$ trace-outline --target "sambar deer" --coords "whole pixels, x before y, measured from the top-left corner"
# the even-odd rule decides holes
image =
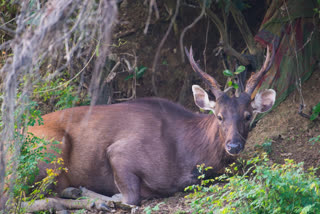
[[[201,109],[212,110],[214,115],[194,113],[177,104],[158,98],[146,98],[118,104],[88,107],[76,107],[51,113],[43,116],[44,125],[29,127],[29,132],[39,137],[61,141],[62,157],[69,172],[62,172],[57,178],[58,182],[54,190],[59,193],[65,188],[82,186],[101,194],[110,195],[122,193],[122,202],[133,205],[138,205],[143,198],[167,196],[182,190],[187,186],[197,182],[197,165],[202,164],[213,167],[208,176],[212,175],[220,171],[230,159],[240,153],[244,148],[249,129],[249,125],[254,112],[266,112],[274,105],[276,93],[271,89],[258,93],[252,102],[251,95],[260,80],[270,67],[274,54],[274,50],[271,58],[268,48],[265,63],[259,71],[251,76],[246,85],[246,90],[237,97],[230,97],[221,90],[216,80],[200,69],[193,59],[192,48],[187,54],[194,71],[202,77],[215,96],[216,101],[210,101],[206,92],[198,85],[192,86],[195,104]],[[40,179],[47,165],[40,163]]]

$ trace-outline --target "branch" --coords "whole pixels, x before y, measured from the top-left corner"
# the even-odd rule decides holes
[[[151,79],[153,91],[156,96],[158,95],[158,92],[156,84],[156,71],[155,71],[158,60],[160,56],[160,52],[170,32],[178,14],[180,5],[180,0],[177,0],[175,13],[174,14],[172,18],[168,28],[158,47],[157,48],[155,56],[153,63],[152,69],[151,71],[152,75]]]
[[[226,54],[233,56],[238,59],[241,63],[243,65],[248,65],[249,63],[249,61],[238,52],[230,46],[229,42],[228,41],[227,33],[223,24],[219,18],[208,8],[207,7],[206,12],[207,14],[212,21],[216,26],[220,34],[220,39],[219,46],[220,44],[223,48]]]
[[[202,5],[202,9],[200,14],[199,15],[191,24],[184,28],[181,34],[179,42],[180,44],[180,51],[183,64],[185,61],[184,53],[183,46],[184,48],[183,43],[183,39],[186,32],[190,29],[200,20],[201,20],[201,19],[205,13],[205,7],[206,6]]]
[[[121,202],[121,198],[120,194],[109,197],[96,193],[87,189],[83,187],[80,187],[80,190],[76,188],[69,187],[62,192],[62,196],[67,197],[74,198],[85,197],[86,199],[75,200],[71,199],[53,198],[47,198],[40,200],[36,200],[33,202],[22,202],[21,207],[25,209],[26,212],[31,213],[39,211],[43,211],[52,209],[56,211],[79,209],[93,210],[106,211],[111,212],[113,208],[118,208],[126,210],[136,209],[136,206],[125,204]]]
[[[1,27],[0,25],[0,30],[4,32],[6,34],[13,38],[15,34],[15,31],[9,28],[7,28],[7,27],[2,25]]]
[[[216,26],[220,34],[220,43],[221,41],[226,42],[228,42],[228,38],[226,30],[223,24],[216,14],[213,13],[210,9],[211,8],[206,8],[206,13],[212,21]]]
[[[155,0],[150,0],[149,7],[149,13],[146,23],[144,31],[144,34],[147,34],[149,25],[150,23],[152,13],[152,9],[154,8],[156,17],[157,19],[157,21],[160,17],[156,2]]]
[[[244,57],[238,52],[227,43],[226,44],[222,44],[223,49],[227,55],[233,56],[237,59],[238,59],[241,64],[245,66],[250,64],[249,60]]]
[[[26,212],[33,213],[33,212],[49,210],[52,209],[56,211],[59,211],[71,209],[81,209],[92,210],[95,206],[94,200],[90,199],[74,200],[70,199],[50,198],[45,198],[47,199],[37,200],[32,203],[32,204],[28,202],[23,202],[21,206],[26,209]]]
[[[235,6],[231,1],[231,3],[230,10],[234,19],[243,38],[246,44],[251,55],[255,55],[256,54],[258,50],[255,44],[254,38],[247,24],[243,15]]]
[[[115,206],[113,205],[112,204],[115,204],[117,208],[120,208],[126,210],[130,210],[135,208],[137,206],[126,204],[121,202],[122,196],[121,194],[117,194],[110,197],[96,193],[87,189],[83,187],[80,187],[80,189],[82,192],[82,196],[84,197],[93,198],[91,199],[96,199],[107,202],[107,205],[111,207]],[[112,203],[111,205],[110,202]]]

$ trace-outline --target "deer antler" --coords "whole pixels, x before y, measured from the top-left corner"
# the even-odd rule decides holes
[[[274,60],[275,54],[275,48],[273,45],[272,50],[272,55],[270,56],[269,46],[267,46],[267,55],[264,63],[260,70],[256,73],[251,76],[247,82],[245,92],[251,95],[256,87],[259,83],[262,78],[267,72],[270,69],[272,64]]]
[[[185,48],[185,52],[188,58],[193,69],[204,81],[210,88],[210,89],[216,98],[217,100],[223,93],[220,88],[222,88],[221,87],[215,79],[208,74],[203,71],[202,70],[195,61],[193,55],[193,51],[191,46],[189,53],[186,47]]]

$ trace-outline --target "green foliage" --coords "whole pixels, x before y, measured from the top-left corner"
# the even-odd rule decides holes
[[[17,160],[18,164],[16,174],[17,177],[15,183],[13,191],[14,196],[19,196],[22,192],[27,193],[30,188],[30,184],[34,183],[35,177],[39,172],[38,164],[40,161],[44,161],[48,163],[54,160],[55,156],[53,154],[46,152],[46,147],[50,142],[44,140],[34,136],[32,134],[28,134],[25,140],[20,139],[23,143],[20,149],[20,154]],[[20,134],[16,133],[16,138],[24,138],[24,136]],[[10,169],[7,173],[11,174],[13,173]],[[53,143],[56,144],[58,143]]]
[[[212,3],[212,0],[201,0],[204,2],[202,3],[206,5],[205,6],[206,8],[210,8]]]
[[[318,7],[314,8],[314,11],[316,15],[318,15],[319,20],[320,18],[320,0],[317,0]]]
[[[7,22],[13,18],[16,14],[19,7],[15,0],[0,0],[0,7],[1,17],[5,20],[3,21]]]
[[[162,63],[162,65],[168,65],[168,64],[167,60],[163,60]]]
[[[320,213],[320,180],[315,175],[315,169],[310,169],[309,173],[303,171],[302,163],[296,164],[291,160],[286,160],[284,165],[277,164],[269,165],[268,160],[265,155],[262,160],[257,157],[247,161],[248,170],[242,175],[238,174],[231,177],[223,175],[216,179],[222,181],[229,182],[223,186],[217,185],[206,187],[202,185],[196,185],[191,188],[195,191],[187,197],[192,198],[191,207],[194,213],[285,213]],[[254,175],[248,176],[252,171]]]
[[[78,210],[74,213],[77,214],[84,214],[88,212],[84,209],[80,209],[82,210]]]
[[[224,70],[223,73],[224,75],[228,77],[232,77],[233,76],[233,72],[231,72],[231,71],[227,69],[228,70]]]
[[[311,142],[313,146],[315,143],[320,143],[320,135],[317,136],[310,139],[309,138],[309,142]]]
[[[241,73],[246,69],[245,66],[242,65],[238,66],[238,67],[234,73],[235,74],[237,75]]]
[[[44,83],[40,83],[35,86],[34,90],[34,94],[38,95],[37,96],[36,99],[40,99],[44,101],[45,102],[49,101],[49,100],[54,102],[57,109],[60,110],[67,108],[74,107],[75,103],[79,102],[79,98],[76,94],[76,90],[74,86],[74,85],[69,84],[69,81],[67,81],[63,78],[56,78],[58,79],[52,81],[48,81]]]
[[[54,145],[59,143],[57,142],[49,142],[34,136],[32,134],[28,134],[22,145],[20,149],[20,155],[15,159],[11,159],[7,168],[7,176],[13,176],[14,174],[13,188],[10,196],[12,200],[8,202],[15,205],[12,206],[15,208],[15,213],[19,213],[19,206],[21,201],[27,201],[31,199],[34,200],[39,198],[43,198],[45,193],[49,193],[47,189],[48,186],[53,183],[53,181],[57,174],[51,170],[47,171],[48,177],[39,182],[34,185],[35,179],[39,172],[38,164],[42,161],[53,164],[57,163],[62,165],[62,160],[56,160],[56,156],[47,150],[48,143],[52,144],[49,148],[59,153],[61,152]],[[23,138],[23,135],[16,133],[18,138]],[[18,164],[15,169],[14,164]],[[26,196],[30,193],[30,197]],[[14,168],[16,171],[12,172]],[[21,209],[20,212],[24,212]],[[7,182],[12,182],[11,180]]]
[[[28,134],[27,138],[24,141],[22,146],[20,150],[20,155],[15,159],[11,159],[7,168],[8,169],[6,177],[10,177],[14,175],[14,179],[6,182],[14,182],[13,188],[10,193],[10,199],[7,204],[11,204],[14,210],[10,210],[15,213],[22,213],[25,211],[20,207],[21,201],[30,201],[30,203],[37,199],[42,199],[45,194],[50,194],[52,190],[48,190],[48,186],[55,183],[54,181],[59,172],[65,168],[62,168],[63,163],[63,159],[56,159],[55,155],[48,151],[47,146],[52,150],[58,153],[61,151],[54,146],[60,143],[56,141],[50,142],[31,135],[33,134]],[[36,177],[39,173],[39,169],[38,164],[43,161],[52,165],[54,169],[47,169],[47,177],[40,181],[41,182],[34,183]],[[20,139],[24,135],[19,134],[18,134]],[[17,164],[17,167],[15,169],[13,164]],[[13,173],[13,169],[17,170]]]
[[[134,73],[129,75],[124,79],[127,80],[134,78],[135,75],[136,79],[140,79],[147,70],[147,67],[143,66],[139,66],[141,67],[136,67]]]
[[[233,72],[227,69],[223,71],[223,74],[231,79],[231,80],[227,82],[229,83],[227,83],[229,87],[233,87],[233,88],[237,89],[239,88],[238,84],[234,82],[235,77],[241,73],[245,70],[245,66],[241,66],[243,65],[239,66],[238,66],[235,72]]]
[[[259,148],[264,149],[262,150],[268,154],[270,154],[272,151],[272,140],[270,139],[266,139],[262,145],[255,145],[255,148]]]
[[[147,206],[148,207],[144,208],[144,212],[147,214],[151,214],[152,213],[160,210],[160,205],[164,204],[164,202],[161,202],[159,203],[153,207]]]
[[[26,108],[26,112],[28,112],[28,114],[23,114],[21,117],[24,122],[27,122],[28,127],[29,126],[33,126],[37,123],[39,125],[43,124],[43,120],[41,116],[41,111],[37,109],[38,105],[35,101],[30,101]],[[17,128],[16,126],[15,128]]]
[[[13,213],[23,213],[24,211],[20,206],[22,201],[31,201],[32,202],[36,199],[43,198],[45,194],[50,193],[47,187],[52,184],[54,184],[54,180],[60,170],[65,170],[62,168],[63,160],[61,159],[57,159],[55,154],[60,154],[61,152],[56,145],[61,143],[57,141],[47,141],[37,137],[30,133],[25,136],[22,131],[17,131],[17,125],[15,125],[14,140],[16,143],[12,144],[8,151],[11,155],[11,158],[8,162],[6,173],[6,189],[9,193],[9,200],[7,204],[14,209],[9,211]],[[36,124],[41,125],[43,121],[41,117],[41,112],[35,108],[37,108],[37,102],[30,102],[26,109],[27,113],[22,115],[20,123],[26,123],[26,126],[32,126]],[[47,177],[42,180],[42,181],[35,183],[35,179],[39,172],[38,164],[43,161],[52,165],[53,169],[47,169]],[[13,184],[12,189],[7,189],[10,185],[10,183]]]
[[[233,0],[233,2],[238,10],[242,11],[246,9],[251,8],[251,7],[247,2],[249,1],[243,0]]]
[[[312,108],[312,114],[310,118],[311,121],[312,119],[312,121],[316,119],[319,115],[320,113],[320,102]]]
[[[252,7],[246,2],[248,1],[242,0],[217,0],[218,5],[220,8],[224,8],[224,12],[228,14],[230,11],[231,3],[233,3],[238,10],[242,11],[246,9]]]
[[[119,37],[118,42],[116,45],[115,43],[110,46],[114,47],[117,47],[118,48],[128,43],[127,42],[127,41],[121,38],[120,39]],[[98,56],[99,55],[98,48],[96,51],[96,55]]]

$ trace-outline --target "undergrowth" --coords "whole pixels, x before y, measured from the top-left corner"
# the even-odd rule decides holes
[[[49,141],[37,137],[30,133],[24,134],[22,129],[19,131],[15,125],[14,140],[16,143],[11,145],[8,151],[10,155],[7,167],[6,176],[6,184],[5,191],[8,195],[7,207],[9,208],[8,213],[24,213],[25,209],[21,206],[22,202],[28,201],[32,203],[37,199],[43,198],[46,194],[50,194],[51,192],[48,188],[50,185],[55,184],[55,179],[58,175],[60,171],[65,170],[63,167],[63,160],[55,155],[61,153],[61,151],[57,146],[60,142],[51,140]],[[26,123],[26,126],[33,126],[36,124],[41,125],[43,122],[40,111],[37,108],[37,102],[30,102],[26,109],[28,113],[21,115],[21,123]],[[45,162],[50,164],[51,168],[46,169],[46,175],[44,179],[35,183],[36,177],[39,173],[39,162]]]
[[[39,109],[38,102],[30,101],[26,107],[25,112],[20,117],[16,116],[16,121],[14,135],[14,143],[11,144],[8,150],[9,156],[8,164],[6,168],[6,180],[5,191],[7,194],[8,200],[6,204],[9,213],[24,213],[26,207],[22,207],[22,202],[28,202],[28,205],[32,204],[35,200],[44,198],[47,195],[53,194],[52,193],[49,187],[56,184],[55,178],[62,172],[67,170],[63,167],[63,159],[56,156],[62,152],[58,147],[61,142],[50,140],[45,140],[33,135],[32,133],[27,133],[27,127],[43,124],[42,113]],[[78,98],[75,94],[75,88],[71,85],[63,85],[63,79],[59,79],[43,85],[39,84],[33,91],[38,92],[39,100],[45,101],[53,97],[58,100],[55,108],[62,109],[72,107],[74,102],[78,102]],[[44,178],[40,181],[36,182],[36,178],[40,171],[39,165],[42,161],[48,164],[48,168],[45,169],[45,175],[40,175]],[[18,124],[25,124],[25,127],[19,129],[17,125]],[[0,119],[0,127],[3,126]],[[20,92],[17,96],[20,97]]]
[[[299,213],[303,214],[310,213],[320,213],[320,194],[319,189],[320,185],[320,181],[315,174],[316,169],[310,169],[306,173],[303,168],[303,163],[296,164],[293,160],[286,159],[284,164],[269,164],[267,156],[265,155],[261,158],[257,157],[246,161],[247,169],[243,175],[239,173],[231,177],[226,175],[223,175],[215,179],[227,183],[223,185],[216,185],[206,186],[212,179],[206,180],[202,180],[200,184],[187,187],[186,190],[194,191],[186,197],[192,200],[190,204],[193,213],[253,213]],[[204,169],[200,169],[200,172],[204,173]],[[203,179],[203,175],[198,178]]]

